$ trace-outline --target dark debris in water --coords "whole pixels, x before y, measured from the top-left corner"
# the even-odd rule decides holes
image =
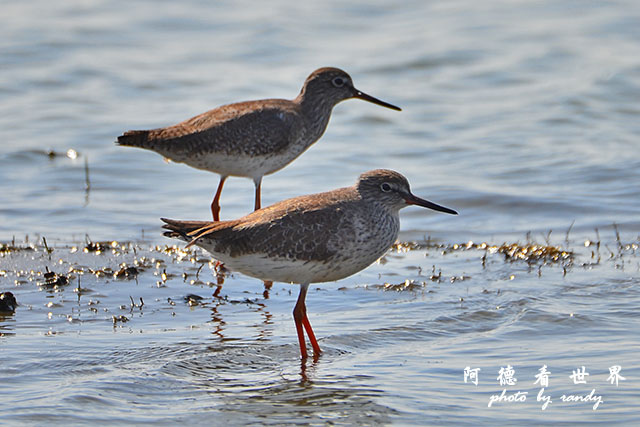
[[[69,279],[66,275],[57,273],[49,270],[48,267],[45,267],[46,271],[43,275],[44,279],[44,282],[37,283],[41,286],[48,288],[56,288],[64,286],[69,284]]]
[[[427,282],[419,282],[412,280],[408,279],[403,282],[399,283],[388,283],[368,285],[367,284],[366,288],[370,288],[387,291],[402,292],[408,291],[411,292],[415,292],[423,290],[427,286]]]
[[[13,293],[7,291],[7,292],[0,293],[0,313],[13,313],[18,305],[17,301]]]
[[[144,301],[142,297],[139,297],[139,299],[140,303],[136,303],[133,298],[134,297],[130,296],[131,306],[130,304],[131,309],[135,308],[142,309],[144,306]]]
[[[127,244],[121,244],[117,241],[101,241],[96,242],[92,241],[87,235],[86,238],[86,242],[83,248],[83,253],[94,253],[98,255],[102,254],[110,250],[114,255],[121,251],[126,252]]]
[[[120,270],[119,270],[113,274],[115,279],[131,279],[136,278],[139,272],[139,270],[134,266],[127,266],[126,264],[122,264]]]
[[[117,316],[113,315],[112,318],[114,326],[118,323],[125,323],[129,321],[130,319],[123,315],[119,315]]]
[[[416,292],[424,290],[428,285],[428,281],[418,281],[411,279],[407,279],[403,282],[397,283],[389,283],[366,285],[365,288],[370,289],[374,289],[386,291],[403,292]],[[434,266],[433,272],[429,277],[429,281],[439,283],[443,281],[443,279],[447,280],[447,278],[443,278],[441,270],[436,275]],[[470,279],[471,279],[471,276],[465,275],[461,275],[457,276],[452,276],[448,277],[448,282],[453,283]]]
[[[20,245],[16,245],[14,241],[10,243],[0,243],[0,258],[5,256],[16,252],[25,251],[36,251],[36,247],[30,244]]]
[[[63,246],[55,248],[56,259],[51,259],[55,249],[47,244],[45,238],[38,238],[39,244],[30,243],[27,238],[22,245],[13,241],[0,243],[0,258],[9,259],[0,266],[0,285],[22,286],[31,283],[46,291],[59,292],[74,280],[78,279],[78,286],[74,289],[77,294],[87,293],[92,291],[80,286],[80,278],[87,275],[99,280],[137,280],[138,276],[147,270],[152,270],[154,275],[159,277],[158,286],[164,286],[165,282],[179,275],[184,278],[193,275],[192,271],[199,270],[208,263],[213,269],[213,260],[197,258],[197,249],[187,250],[175,245],[149,246],[128,242],[108,241],[94,242],[87,236],[84,245]],[[186,263],[179,274],[170,273],[166,264]],[[216,271],[215,277],[218,282],[223,281],[224,273]],[[126,257],[127,262],[120,262],[117,268],[113,268],[114,261]],[[205,283],[193,279],[192,284]],[[93,255],[100,256],[92,260]]]
[[[427,247],[427,245],[425,244],[420,244],[416,242],[410,241],[412,242],[397,242],[393,244],[390,250],[399,253],[407,252],[413,250],[421,249]]]
[[[532,244],[521,245],[517,243],[509,244],[505,243],[499,246],[493,246],[488,248],[489,253],[500,253],[504,255],[505,259],[510,262],[519,261],[524,261],[530,264],[552,264],[569,265],[573,263],[574,257],[574,252],[556,246]]]
[[[503,255],[506,261],[512,262],[523,261],[530,264],[555,264],[565,266],[573,265],[575,255],[574,251],[547,244],[528,243],[522,244],[517,242],[509,243],[506,242],[499,245],[486,243],[487,242],[477,243],[470,241],[463,243],[446,244],[433,242],[430,239],[422,243],[414,242],[397,242],[392,246],[391,251],[400,253],[405,252],[424,249],[438,249],[445,255],[452,252],[472,250],[479,250],[484,251],[489,255],[498,253]],[[631,244],[627,247],[632,248]]]
[[[201,303],[204,298],[198,295],[194,294],[188,294],[184,297],[185,303],[186,301],[189,306],[195,306],[201,304]]]
[[[521,244],[517,242],[511,243],[503,243],[499,245],[493,245],[485,242],[481,243],[470,242],[448,245],[443,249],[443,253],[458,251],[475,250],[481,250],[490,255],[495,254],[500,254],[504,256],[505,261],[512,262],[517,262],[521,261],[530,264],[540,264],[549,265],[554,264],[564,266],[568,266],[572,265],[576,254],[572,251],[558,246],[544,244],[530,243]],[[487,259],[483,258],[483,263]]]
[[[95,253],[100,254],[104,252],[108,247],[108,246],[107,242],[88,242],[82,250],[86,253]]]

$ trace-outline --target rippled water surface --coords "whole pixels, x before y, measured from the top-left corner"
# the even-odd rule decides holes
[[[629,425],[640,422],[640,314],[640,215],[640,9],[636,2],[547,1],[351,2],[263,2],[259,3],[78,1],[2,3],[0,19],[0,292],[11,291],[20,303],[15,313],[0,312],[0,424],[291,424],[432,424],[436,425],[617,423]],[[324,137],[287,168],[263,180],[263,204],[352,184],[361,172],[380,167],[395,169],[407,176],[416,194],[460,211],[457,218],[409,207],[401,213],[401,242],[418,242],[393,249],[378,263],[346,280],[313,286],[307,299],[309,315],[324,352],[318,360],[300,361],[291,313],[298,287],[277,283],[266,293],[262,283],[234,272],[217,279],[214,265],[202,250],[185,252],[161,235],[159,217],[207,219],[218,176],[177,164],[167,164],[156,153],[114,146],[113,142],[124,130],[167,126],[227,102],[273,97],[295,98],[306,76],[320,66],[338,66],[350,72],[358,89],[404,108],[400,113],[352,99],[337,106]],[[222,197],[222,218],[237,218],[252,209],[253,185],[248,179],[230,178]],[[544,391],[553,401],[543,411],[536,376],[544,364],[551,375]],[[526,401],[488,403],[505,388],[507,396],[527,391]],[[509,365],[514,369],[515,385],[500,385],[497,375]],[[480,368],[478,385],[464,381],[464,368]],[[602,401],[563,402],[561,397],[590,395]],[[589,374],[581,385],[569,377],[584,366]],[[619,385],[607,381],[613,366],[621,366]],[[213,296],[218,279],[225,285]],[[190,293],[203,299],[186,301]]]

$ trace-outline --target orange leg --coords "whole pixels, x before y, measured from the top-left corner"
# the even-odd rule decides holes
[[[310,323],[305,312],[305,314],[302,320],[302,323],[305,329],[308,336],[310,342],[314,351],[314,355],[318,355],[322,352],[318,344],[313,331]]]
[[[261,207],[261,183],[262,177],[258,177],[260,178],[254,179],[255,191],[255,201],[254,210],[259,210]]]
[[[301,355],[302,360],[303,359],[307,359],[307,353],[303,327],[302,323],[297,321],[294,316],[299,343]]]
[[[272,281],[264,281],[264,287],[263,296],[265,299],[269,299],[269,292],[272,287],[273,283]]]
[[[307,355],[306,344],[304,336],[304,331],[306,330],[308,336],[314,352],[314,356],[318,356],[320,354],[321,350],[318,344],[306,314],[306,309],[305,300],[309,284],[301,284],[299,296],[293,311],[294,320],[296,327],[300,349],[302,359],[306,359]]]
[[[227,176],[221,175],[219,184],[215,195],[211,205],[211,209],[214,221],[219,221],[219,216],[220,208],[219,201],[224,183],[227,178]]]

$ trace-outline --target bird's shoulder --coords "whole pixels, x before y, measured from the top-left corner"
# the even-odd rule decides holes
[[[217,128],[224,124],[236,123],[240,126],[244,125],[248,122],[270,124],[274,122],[284,122],[294,120],[299,114],[299,110],[298,106],[290,101],[282,99],[266,99],[268,100],[250,101],[242,102],[224,105],[195,116],[180,123],[175,126],[189,133],[203,132]]]
[[[251,213],[242,218],[236,227],[256,226],[264,224],[271,226],[284,222],[294,223],[301,222],[309,222],[311,218],[326,218],[324,221],[333,216],[343,215],[354,202],[358,201],[360,197],[356,190],[352,187],[346,187],[330,191],[309,195],[300,196],[281,201],[260,210]]]

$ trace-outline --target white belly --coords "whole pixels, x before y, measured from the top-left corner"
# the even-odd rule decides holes
[[[376,254],[366,259],[361,258],[355,259],[341,260],[340,262],[308,261],[293,260],[285,258],[272,258],[259,254],[254,254],[232,257],[225,254],[219,254],[213,253],[214,257],[220,260],[230,269],[258,279],[289,283],[314,283],[334,281],[350,276],[367,267],[378,259],[380,255]]]
[[[182,161],[175,159],[170,160],[184,163],[195,168],[205,170],[227,176],[233,176],[254,178],[258,178],[278,170],[287,165],[292,159],[290,160],[282,156],[261,156],[233,155],[233,156],[216,153],[189,158]]]

